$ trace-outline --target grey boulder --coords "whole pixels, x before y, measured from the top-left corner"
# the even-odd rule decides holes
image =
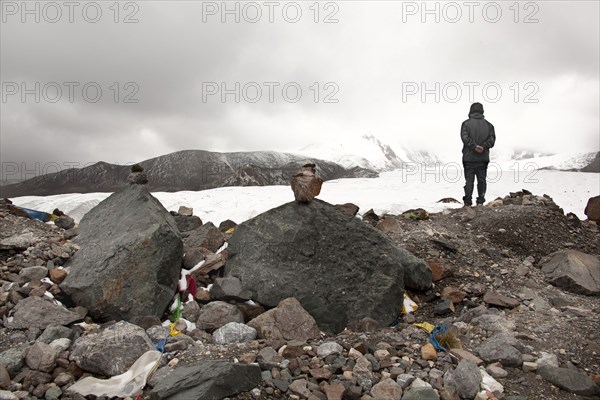
[[[97,374],[108,376],[113,376],[126,372],[136,360],[148,350],[153,350],[154,346],[145,332],[142,328],[124,321],[120,321],[98,332],[91,333],[80,337],[74,342],[71,352],[70,357],[81,369]]]
[[[257,331],[253,328],[244,324],[239,323],[235,322],[230,322],[218,329],[213,333],[213,341],[218,344],[225,344],[246,342],[251,341],[255,339],[257,335]]]
[[[499,362],[505,367],[520,367],[523,362],[522,354],[516,346],[519,346],[516,339],[503,335],[497,335],[484,342],[482,345],[475,349],[481,358],[488,363]]]
[[[24,268],[19,271],[19,276],[27,282],[34,280],[41,280],[48,275],[48,269],[43,266],[34,266],[32,267],[28,267]]]
[[[553,253],[542,261],[542,271],[551,284],[575,293],[587,295],[600,295],[600,261],[597,257],[575,250],[566,250]]]
[[[296,298],[289,298],[281,301],[276,308],[266,311],[250,321],[248,325],[256,329],[260,338],[271,340],[295,340],[304,341],[319,338],[320,331],[315,320],[301,305]]]
[[[577,371],[571,369],[554,367],[549,365],[541,365],[537,372],[546,380],[564,390],[581,396],[600,396],[600,388],[587,374]]]
[[[30,345],[26,344],[18,347],[11,348],[4,351],[0,353],[0,364],[4,366],[10,375],[10,376],[14,377],[23,366],[25,361],[26,353]]]
[[[82,320],[84,316],[69,310],[64,307],[38,297],[28,297],[18,302],[14,309],[13,321],[8,323],[8,327],[12,329],[30,329],[35,328],[44,329],[50,325],[67,325],[76,321]]]
[[[234,305],[221,301],[214,301],[201,308],[199,312],[199,316],[197,322],[197,327],[202,330],[211,331],[218,329],[230,322],[244,323],[244,318],[242,312]]]
[[[475,363],[467,359],[463,359],[458,364],[455,370],[447,375],[444,381],[445,386],[452,386],[460,397],[464,399],[473,399],[477,394],[480,388],[482,377],[478,367]]]
[[[34,370],[45,372],[52,372],[56,366],[56,361],[60,353],[61,349],[54,347],[42,342],[36,342],[28,349],[25,361],[28,367]]]
[[[240,393],[249,391],[257,386],[261,380],[261,371],[259,365],[247,365],[222,361],[203,361],[197,364],[170,370],[166,368],[157,372],[151,383],[155,383],[150,393],[150,400],[160,400],[164,399],[175,400],[204,399],[208,400],[215,399],[220,399]]]
[[[237,226],[229,242],[226,276],[237,276],[245,287],[253,292],[253,299],[266,306],[275,307],[281,300],[294,296],[315,319],[322,330],[335,333],[342,331],[351,322],[357,322],[366,317],[372,318],[384,326],[392,323],[401,312],[405,287],[416,290],[425,290],[433,284],[431,271],[424,262],[397,246],[384,234],[328,203],[317,199],[307,203],[291,202],[266,212]]]
[[[408,391],[406,393],[402,398],[402,400],[438,400],[441,398],[437,394],[434,389],[430,388],[416,388]]]
[[[81,220],[77,240],[81,248],[71,259],[69,274],[60,288],[71,297],[76,304],[86,307],[94,318],[100,320],[131,320],[137,316],[161,316],[175,293],[180,272],[183,250],[180,234],[173,218],[158,201],[142,185],[128,185],[127,187],[111,195],[86,214]]]
[[[0,249],[11,250],[11,249],[18,250],[24,250],[33,245],[37,243],[41,240],[39,237],[34,236],[34,234],[30,232],[27,232],[22,234],[11,236],[0,240]]]

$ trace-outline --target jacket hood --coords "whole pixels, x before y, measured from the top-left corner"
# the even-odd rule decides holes
[[[484,118],[484,114],[479,112],[472,112],[467,116],[470,118],[478,119],[482,119]]]
[[[474,113],[478,113],[482,114],[484,113],[484,109],[482,104],[478,102],[471,104],[469,114]]]

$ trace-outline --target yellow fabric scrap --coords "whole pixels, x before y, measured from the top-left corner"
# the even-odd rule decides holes
[[[430,333],[435,329],[435,325],[433,325],[427,322],[422,322],[424,323],[413,323],[412,325],[423,329]]]
[[[182,333],[182,331],[176,329],[175,326],[175,322],[169,325],[170,329],[170,336],[174,337]]]
[[[234,232],[235,228],[231,227],[233,228],[231,228],[225,231],[227,232],[224,232],[228,234]]]

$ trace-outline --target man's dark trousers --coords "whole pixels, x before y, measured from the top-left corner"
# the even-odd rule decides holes
[[[463,198],[465,205],[472,205],[472,196],[474,188],[474,182],[476,176],[477,178],[477,188],[478,196],[476,200],[476,204],[484,204],[485,200],[485,195],[487,186],[486,182],[487,170],[489,162],[467,162],[463,161],[464,172],[466,183],[464,187],[465,195]]]

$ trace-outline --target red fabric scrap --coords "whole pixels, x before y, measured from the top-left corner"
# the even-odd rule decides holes
[[[193,276],[189,275],[186,275],[186,279],[188,288],[188,292],[195,298],[197,290],[197,284]]]

